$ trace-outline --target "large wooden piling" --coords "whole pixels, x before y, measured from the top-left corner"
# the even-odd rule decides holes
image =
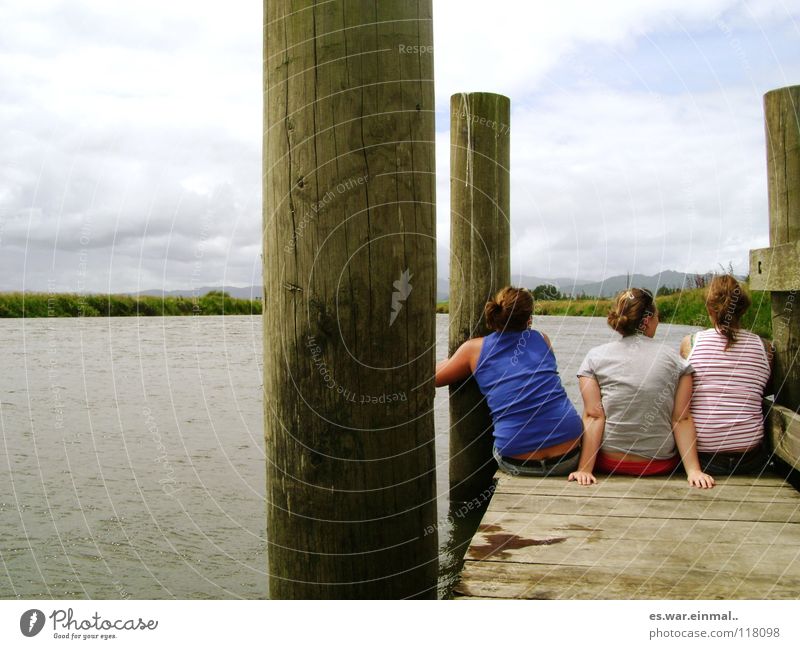
[[[488,334],[483,315],[484,304],[496,291],[510,283],[509,156],[510,99],[494,93],[459,93],[451,97],[451,233],[449,308],[449,350],[450,356],[467,339]],[[450,496],[452,501],[467,501],[479,497],[491,483],[496,467],[492,454],[493,433],[490,413],[473,378],[450,387]]]
[[[766,131],[770,234],[770,248],[750,251],[750,285],[752,289],[771,291],[773,338],[776,350],[773,377],[776,405],[771,407],[768,423],[769,432],[776,454],[796,469],[800,469],[800,417],[797,413],[800,408],[800,283],[800,85],[769,91],[764,98]]]
[[[265,0],[263,187],[264,265],[264,390],[267,481],[267,527],[270,598],[382,598],[435,597],[437,574],[434,431],[433,422],[436,269],[435,250],[434,103],[431,0],[411,3],[348,0],[314,1]]]

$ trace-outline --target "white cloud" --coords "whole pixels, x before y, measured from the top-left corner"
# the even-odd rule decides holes
[[[3,251],[1,288],[43,288],[52,278],[71,291],[81,284],[91,290],[131,290],[147,277],[144,287],[186,287],[188,275],[181,267],[203,236],[207,238],[202,281],[222,281],[231,242],[245,231],[249,240],[260,240],[261,6],[243,0],[225,3],[113,3],[84,0],[80,2],[37,2],[0,7],[0,184],[10,188],[0,194]],[[91,251],[86,277],[79,277],[81,251]],[[166,276],[153,265],[162,256],[164,266],[177,265]],[[19,275],[21,251],[25,251],[26,278]],[[252,274],[248,271],[231,282],[249,282]],[[150,264],[137,271],[140,256]],[[215,213],[210,225],[203,225],[209,213]],[[39,264],[40,256],[53,262]]]
[[[523,272],[546,276],[552,274],[597,278],[628,271],[652,274],[667,268],[699,272],[732,261],[745,273],[748,248],[766,244],[767,224],[766,187],[762,117],[759,97],[747,92],[697,94],[691,103],[684,96],[657,97],[644,93],[604,92],[567,92],[549,97],[542,106],[518,111],[513,120],[511,137],[528,145],[512,148],[512,254]]]
[[[184,288],[191,281],[244,283],[259,282],[261,210],[260,193],[262,6],[251,0],[122,3],[105,0],[33,1],[0,4],[0,289],[43,289],[52,278],[73,291],[79,280],[80,253],[89,254],[87,289]],[[767,231],[760,93],[769,88],[739,71],[739,82],[700,90],[650,88],[617,86],[585,64],[588,48],[602,47],[635,65],[638,45],[654,33],[717,32],[733,65],[742,66],[742,53],[753,75],[773,65],[772,87],[797,81],[798,66],[779,47],[797,36],[797,9],[776,1],[690,0],[592,2],[568,0],[559,3],[497,2],[489,7],[474,0],[435,0],[437,106],[446,114],[450,93],[466,90],[500,91],[512,97],[512,212],[515,265],[535,274],[596,276],[629,268],[652,272],[666,265],[691,271],[741,258]],[[437,144],[439,247],[448,247],[448,123],[438,123]],[[736,41],[739,29],[760,33],[774,52],[759,60],[759,50]],[[203,251],[199,272],[196,255],[202,241]],[[723,36],[719,20],[732,32]]]
[[[643,3],[510,3],[515,11],[478,13],[478,2],[436,4],[437,87],[440,116],[437,135],[439,219],[440,238],[448,228],[449,94],[458,91],[493,91],[511,96],[512,258],[515,273],[595,279],[627,272],[654,273],[667,268],[701,272],[732,261],[738,271],[746,274],[748,249],[767,244],[766,178],[761,94],[800,72],[796,61],[771,62],[770,79],[752,79],[750,62],[733,26],[759,32],[772,20],[776,40],[788,21],[797,37],[797,6],[791,11],[778,3],[664,1]],[[636,40],[655,30],[678,35],[688,49],[660,51],[670,84],[662,90],[661,81],[637,59]],[[627,67],[636,84],[611,84],[585,53],[585,44],[601,44]],[[692,28],[708,37],[709,32],[724,48],[713,65],[692,37]],[[682,77],[688,56],[688,75],[700,67],[710,80],[702,90],[696,90],[697,79]],[[719,80],[734,75],[734,83]]]
[[[464,91],[489,91],[522,98],[533,89],[548,71],[579,47],[588,44],[600,44],[623,48],[633,45],[636,38],[654,30],[688,28],[714,20],[728,10],[741,11],[746,3],[729,0],[619,0],[612,2],[588,2],[584,0],[562,0],[558,2],[496,2],[489,5],[479,0],[434,1],[435,59],[439,110],[445,109],[451,94]]]

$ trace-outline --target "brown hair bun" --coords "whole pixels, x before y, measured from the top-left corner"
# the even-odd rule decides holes
[[[499,332],[506,331],[523,331],[528,327],[528,323],[533,311],[533,298],[527,289],[508,286],[500,290],[495,297],[487,302],[484,309],[484,315],[487,326]]]
[[[628,317],[623,314],[618,313],[614,308],[609,313],[607,319],[608,324],[615,330],[622,331],[626,329],[628,322]]]

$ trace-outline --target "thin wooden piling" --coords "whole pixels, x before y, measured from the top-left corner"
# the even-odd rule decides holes
[[[435,250],[434,103],[431,0],[411,3],[265,0],[263,186],[264,266],[264,390],[267,479],[267,529],[270,598],[381,598],[436,597],[437,571],[434,430],[433,423],[436,267]]]
[[[764,98],[766,132],[770,233],[770,248],[750,251],[750,285],[753,290],[771,290],[773,337],[776,351],[773,384],[776,391],[775,403],[768,421],[769,432],[776,454],[796,469],[800,469],[800,417],[796,414],[800,406],[800,284],[800,85],[769,91]]]
[[[509,209],[510,101],[507,97],[492,93],[461,93],[451,96],[451,239],[449,309],[449,350],[450,356],[467,339],[488,334],[483,317],[484,304],[496,291],[510,283],[510,230]],[[468,501],[479,496],[491,482],[496,468],[492,455],[493,433],[490,414],[474,379],[450,386],[450,496],[452,501]]]

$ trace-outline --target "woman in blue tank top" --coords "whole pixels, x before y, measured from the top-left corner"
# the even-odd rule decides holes
[[[487,336],[468,340],[458,348],[452,357],[438,364],[436,370],[436,386],[441,387],[473,376],[486,400],[492,416],[495,442],[494,455],[501,469],[515,475],[567,475],[577,467],[580,440],[583,430],[582,420],[569,400],[559,378],[555,357],[548,338],[530,327],[534,301],[529,291],[507,286],[486,304],[484,314],[487,325],[495,331]]]

